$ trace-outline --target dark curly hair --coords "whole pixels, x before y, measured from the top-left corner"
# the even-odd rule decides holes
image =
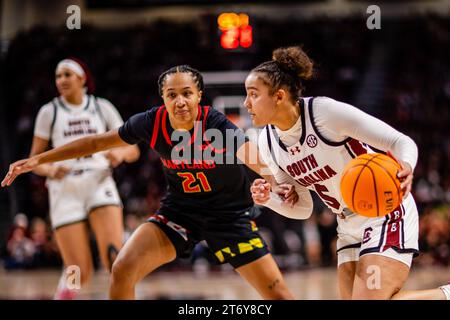
[[[293,47],[279,48],[273,51],[272,60],[263,63],[252,69],[251,73],[259,73],[261,79],[266,85],[270,87],[270,93],[272,94],[277,90],[283,87],[287,88],[291,96],[292,101],[294,102],[298,101],[301,96],[304,89],[302,82],[302,80],[307,80],[313,77],[313,62],[301,48],[297,46]]]

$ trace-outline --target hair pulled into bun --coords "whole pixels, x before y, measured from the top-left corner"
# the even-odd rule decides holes
[[[272,59],[279,65],[282,70],[288,73],[293,74],[304,80],[312,79],[311,78],[313,75],[313,63],[311,60],[301,48],[297,46],[292,47],[280,48],[273,51]]]

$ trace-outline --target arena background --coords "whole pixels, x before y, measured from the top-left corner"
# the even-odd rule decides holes
[[[371,2],[352,0],[260,1],[256,4],[249,1],[75,0],[66,1],[0,0],[0,166],[3,178],[9,163],[27,156],[30,148],[35,117],[40,107],[55,95],[54,68],[59,60],[69,55],[83,58],[92,69],[97,87],[96,94],[109,100],[117,107],[124,119],[151,106],[161,104],[156,82],[161,72],[176,64],[189,64],[204,73],[206,85],[204,101],[223,111],[245,129],[249,124],[242,102],[245,94],[243,80],[250,69],[270,57],[275,47],[301,44],[317,64],[317,76],[306,84],[306,95],[311,96],[324,95],[352,104],[380,118],[413,138],[419,146],[419,161],[415,172],[414,193],[420,212],[420,255],[414,262],[407,288],[425,288],[438,286],[450,280],[450,132],[448,128],[450,113],[450,7],[449,1],[379,1]],[[49,228],[47,194],[43,179],[30,173],[21,177],[9,188],[0,190],[0,299],[51,299],[60,274],[61,261]],[[277,261],[284,272],[290,287],[299,299],[337,299],[335,240],[336,218],[316,200],[313,217],[306,221],[293,221],[264,209],[257,221]],[[203,244],[198,244],[192,259],[173,262],[145,279],[138,287],[138,299],[180,298],[195,299],[256,299],[258,295],[227,266],[215,265]],[[141,154],[139,162],[118,167],[114,174],[124,203],[125,223],[128,235],[151,213],[156,210],[166,187],[158,158],[145,146],[141,146]],[[241,32],[237,48],[227,49],[222,46],[234,46],[233,37],[220,40],[228,30],[219,30],[218,17],[223,13],[241,14]],[[87,299],[106,299],[106,274],[99,269],[93,281],[81,297]],[[369,29],[367,21],[374,11],[366,12],[370,4],[380,7],[381,29]],[[66,11],[73,4],[80,9],[80,29],[68,29],[67,22],[74,11]],[[8,248],[8,241],[19,241],[30,250],[11,252]],[[26,226],[27,232],[22,238],[13,240],[11,235],[18,226]]]

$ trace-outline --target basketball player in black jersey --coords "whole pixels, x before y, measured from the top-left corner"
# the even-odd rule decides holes
[[[253,204],[249,190],[250,182],[246,175],[244,163],[260,175],[265,166],[257,160],[252,165],[249,157],[252,152],[257,155],[256,147],[247,141],[242,131],[238,130],[223,114],[210,107],[200,105],[203,87],[202,77],[199,71],[184,65],[172,68],[162,74],[158,80],[160,94],[164,101],[164,105],[133,116],[118,130],[81,139],[51,151],[12,164],[1,186],[10,185],[17,175],[31,170],[38,164],[82,156],[111,148],[143,142],[159,153],[168,183],[167,193],[158,212],[136,230],[120,252],[112,268],[110,299],[131,299],[135,297],[135,285],[145,276],[162,265],[172,261],[177,257],[188,257],[197,242],[205,240],[219,262],[231,264],[240,275],[266,299],[289,299],[293,298],[277,266],[252,219]],[[277,191],[289,201],[295,202],[293,188],[281,187]],[[223,144],[215,143],[223,138]],[[215,138],[207,137],[210,132]],[[238,158],[243,161],[239,165]]]

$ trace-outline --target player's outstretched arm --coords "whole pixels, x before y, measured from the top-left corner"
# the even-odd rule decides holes
[[[70,172],[70,168],[65,165],[59,165],[47,163],[48,164],[43,164],[36,167],[33,171],[36,175],[47,177],[51,179],[61,179],[65,176]],[[29,156],[30,158],[38,154],[45,152],[48,148],[49,144],[49,140],[41,138],[37,136],[33,136],[32,144]]]
[[[30,158],[21,160],[11,164],[8,172],[1,183],[1,187],[9,186],[15,179],[19,175],[33,170],[38,166],[45,163],[55,162],[90,155],[102,151],[117,147],[130,146],[126,142],[121,139],[118,133],[118,130],[112,130],[103,134],[95,135],[76,140],[72,142],[62,146],[34,156]]]

